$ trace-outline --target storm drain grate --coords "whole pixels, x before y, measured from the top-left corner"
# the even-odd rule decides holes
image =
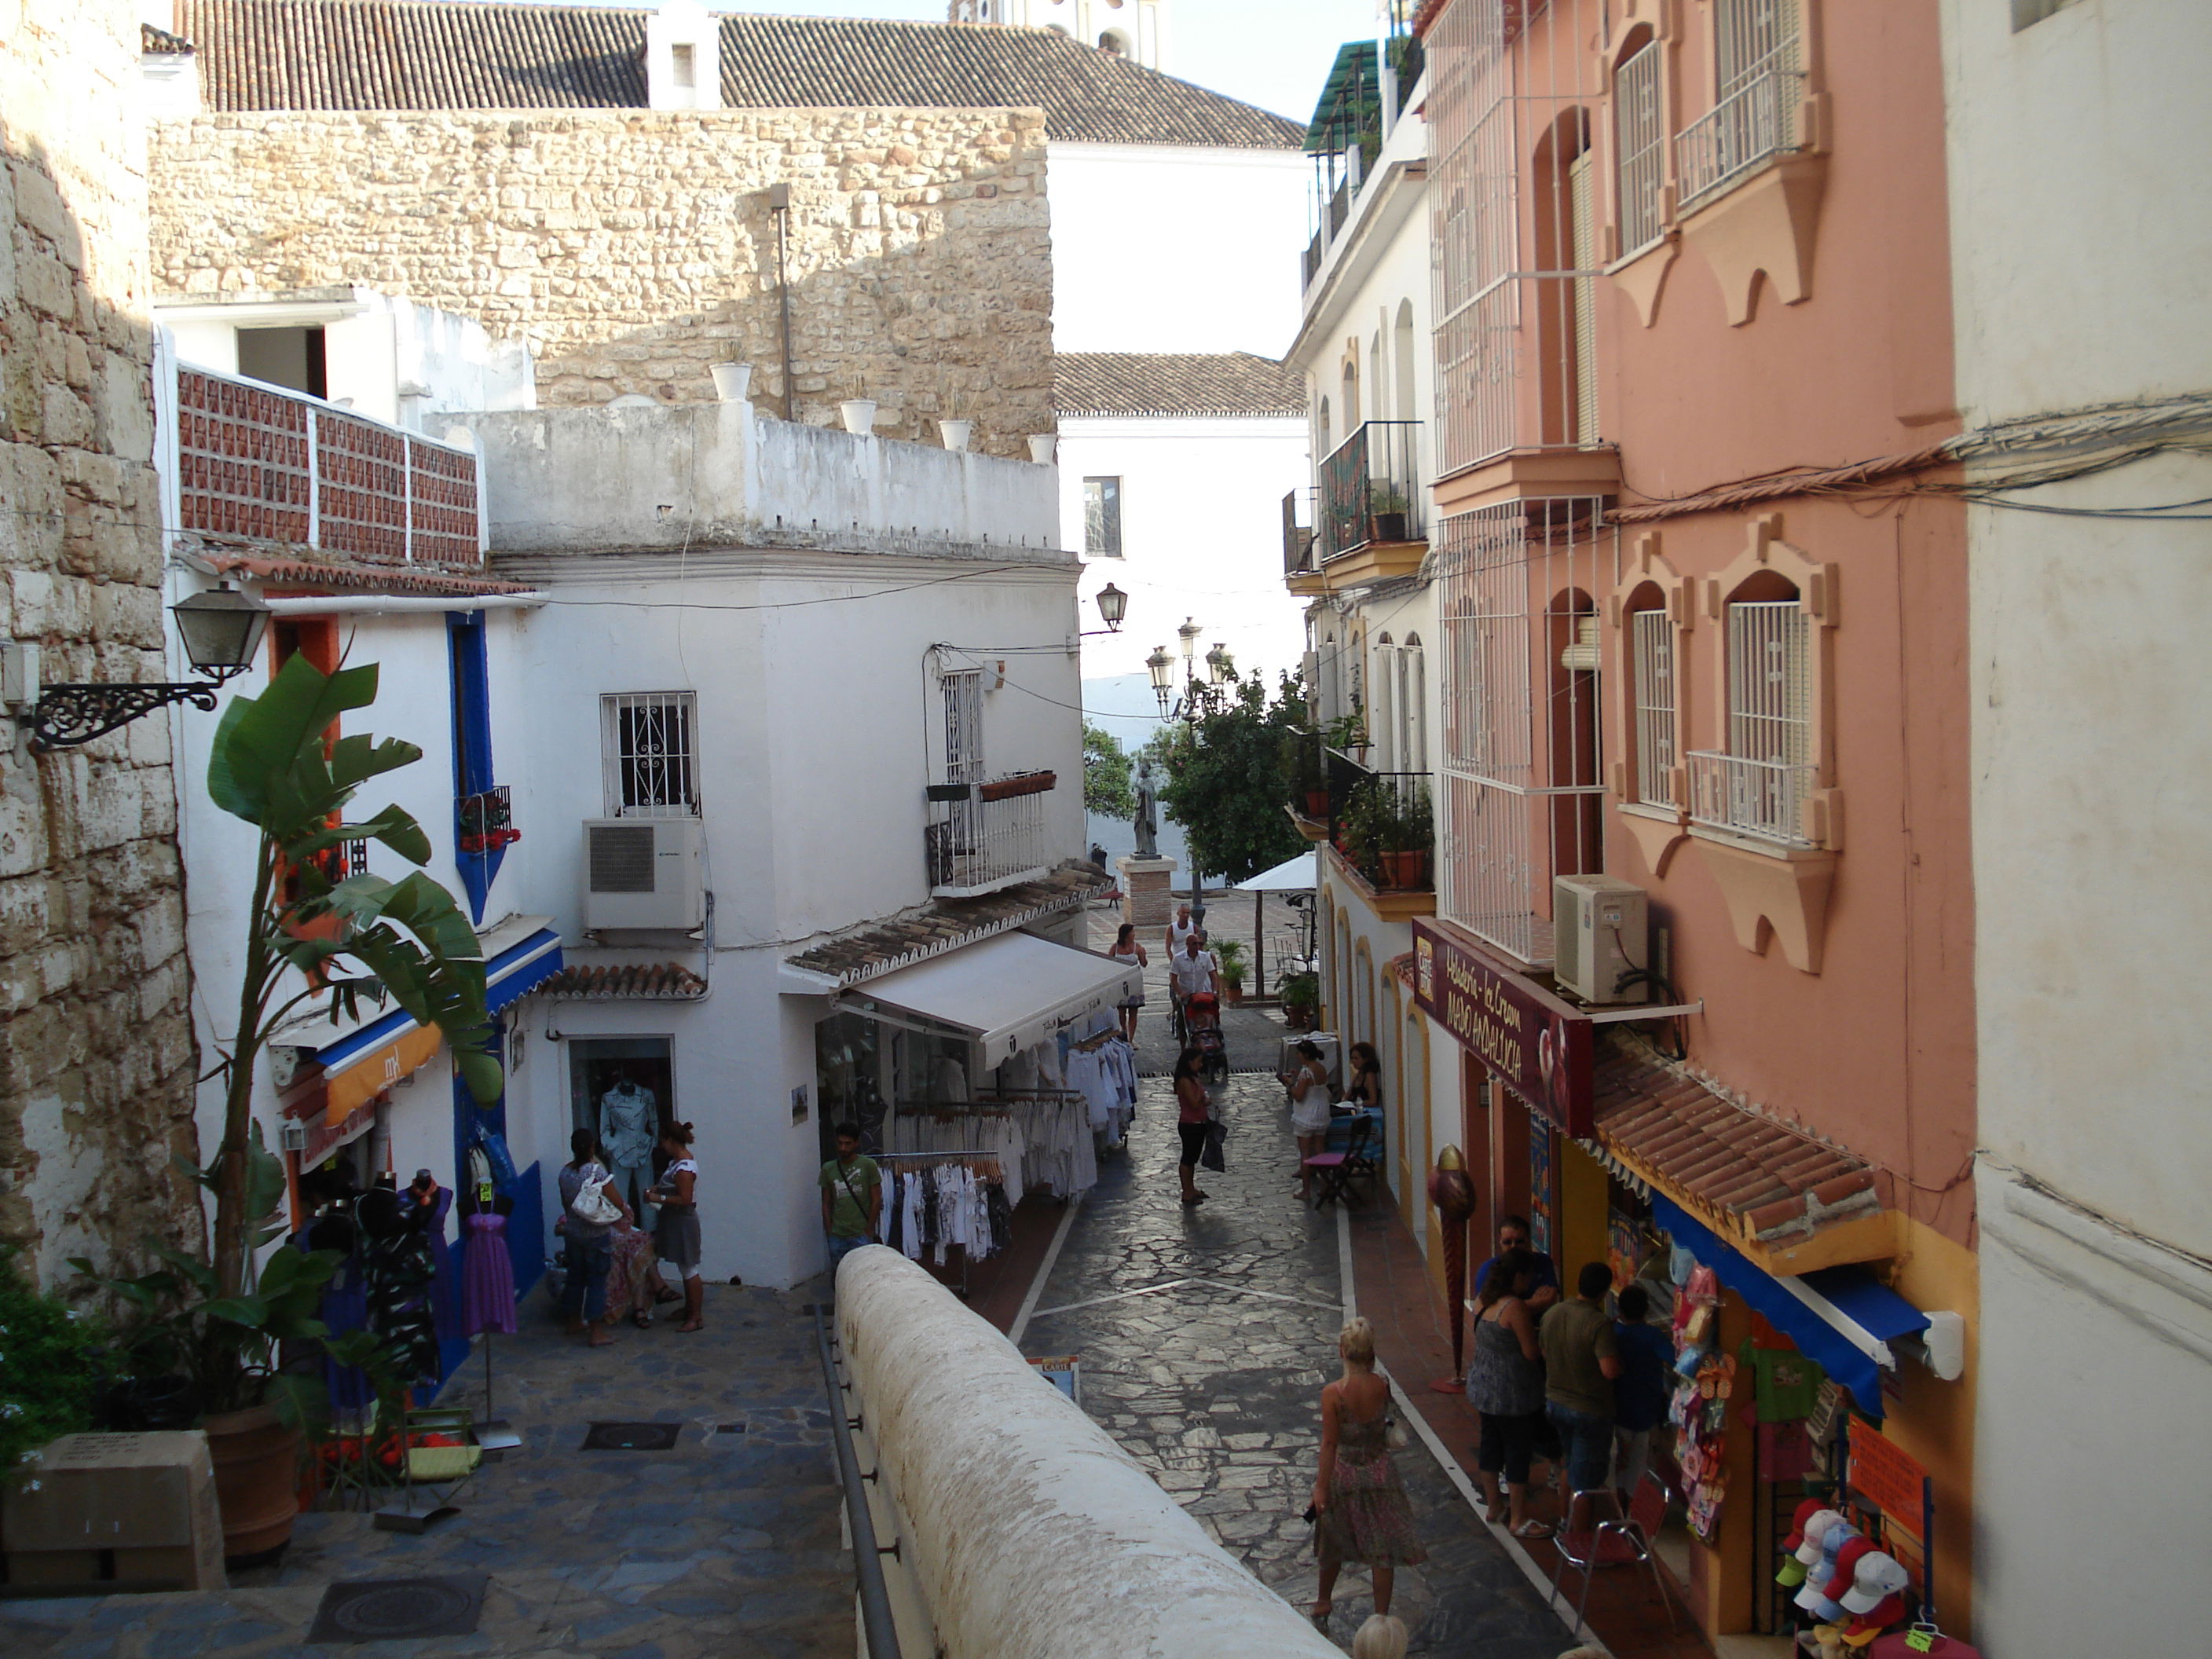
[[[747,1432],[747,1423],[722,1423],[715,1425],[714,1432],[719,1435],[742,1435]]]
[[[327,1588],[307,1638],[309,1643],[351,1643],[472,1634],[477,1630],[488,1579],[484,1575],[458,1576],[332,1584]]]
[[[674,1423],[592,1422],[580,1449],[665,1450],[676,1448],[682,1425]]]

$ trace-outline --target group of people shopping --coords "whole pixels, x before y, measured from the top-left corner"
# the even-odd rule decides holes
[[[561,1170],[557,1183],[562,1212],[555,1226],[564,1240],[567,1274],[562,1299],[570,1335],[586,1334],[588,1346],[603,1346],[615,1340],[608,1323],[610,1279],[622,1262],[632,1322],[648,1327],[653,1304],[682,1300],[681,1333],[696,1333],[703,1327],[703,1285],[696,1190],[699,1170],[691,1154],[692,1125],[672,1121],[659,1130],[660,1172],[639,1197],[658,1211],[658,1221],[648,1238],[624,1194],[616,1161],[591,1128],[578,1127],[571,1135],[572,1159]],[[653,1257],[676,1271],[682,1283],[681,1295],[662,1278]]]
[[[1632,1492],[1648,1465],[1651,1431],[1667,1419],[1670,1348],[1665,1331],[1647,1322],[1649,1295],[1639,1283],[1621,1289],[1613,1311],[1606,1304],[1614,1280],[1610,1266],[1599,1261],[1580,1267],[1571,1297],[1564,1296],[1556,1266],[1548,1255],[1534,1249],[1527,1218],[1508,1215],[1498,1229],[1498,1251],[1477,1271],[1473,1337],[1464,1389],[1481,1422],[1477,1462],[1487,1510],[1495,1520],[1503,1500],[1508,1529],[1523,1540],[1547,1537],[1553,1528],[1528,1512],[1531,1468],[1539,1454],[1553,1462],[1564,1514],[1579,1493]]]

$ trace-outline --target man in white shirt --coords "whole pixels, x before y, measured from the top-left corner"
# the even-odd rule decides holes
[[[1167,952],[1171,966],[1175,959],[1183,955],[1187,940],[1199,931],[1192,917],[1192,907],[1188,902],[1180,905],[1165,933]]]
[[[1212,952],[1203,948],[1204,935],[1194,928],[1185,937],[1182,947],[1172,958],[1170,965],[1171,997],[1180,1024],[1181,1006],[1190,995],[1204,993],[1219,998],[1218,963]]]

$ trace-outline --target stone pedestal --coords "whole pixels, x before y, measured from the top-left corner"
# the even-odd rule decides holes
[[[1128,854],[1115,860],[1121,880],[1124,921],[1141,927],[1164,927],[1170,919],[1174,906],[1170,879],[1177,861],[1164,858],[1146,859]]]

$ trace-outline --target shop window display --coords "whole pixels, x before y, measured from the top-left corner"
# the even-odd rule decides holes
[[[572,1127],[590,1129],[604,1145],[619,1190],[643,1228],[651,1226],[651,1212],[642,1196],[654,1180],[653,1159],[663,1129],[675,1119],[671,1039],[662,1037],[574,1039],[568,1042]]]

